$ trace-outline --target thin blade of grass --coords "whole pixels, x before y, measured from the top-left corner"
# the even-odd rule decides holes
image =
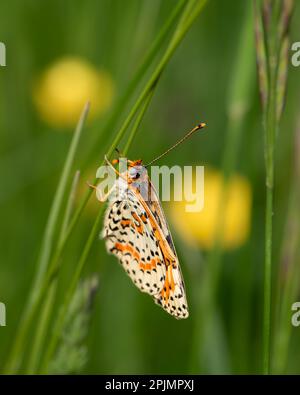
[[[286,373],[289,347],[292,328],[291,321],[291,306],[296,300],[299,289],[299,281],[300,267],[299,263],[300,251],[300,225],[298,220],[300,213],[300,186],[299,182],[300,172],[300,120],[299,118],[294,137],[295,142],[293,170],[293,174],[291,186],[289,193],[288,213],[285,228],[279,272],[278,281],[278,291],[279,295],[278,302],[276,329],[274,339],[274,362],[272,366],[275,374],[282,374]]]
[[[47,373],[50,362],[56,349],[57,344],[61,331],[63,324],[63,318],[68,309],[68,307],[72,299],[74,293],[76,289],[85,263],[92,245],[96,237],[98,231],[104,208],[103,204],[100,209],[91,231],[86,243],[82,254],[76,267],[76,269],[65,297],[63,305],[54,324],[53,330],[53,334],[50,340],[40,369],[40,373]]]
[[[265,51],[267,55],[267,62],[264,72],[268,78],[268,86],[260,86],[261,91],[267,89],[263,96],[268,99],[263,105],[264,147],[265,154],[266,186],[265,234],[265,251],[264,274],[264,291],[263,314],[263,339],[262,370],[264,374],[270,374],[271,370],[271,318],[272,296],[272,250],[273,228],[273,211],[274,177],[275,165],[274,154],[276,138],[279,128],[279,124],[282,112],[287,75],[287,48],[286,40],[289,22],[293,4],[290,0],[284,1],[277,0],[272,2],[268,1],[264,1],[257,9],[256,18],[263,22]],[[259,57],[260,50],[257,42],[257,56]],[[262,83],[261,78],[258,83]]]
[[[253,23],[250,10],[246,10],[245,14],[240,41],[237,50],[236,62],[232,72],[232,76],[228,94],[227,105],[228,122],[226,126],[226,134],[227,136],[222,159],[222,168],[224,176],[217,218],[218,218],[216,226],[217,232],[214,246],[210,252],[208,257],[207,268],[200,288],[197,313],[193,336],[190,365],[193,373],[216,373],[216,369],[221,373],[227,373],[229,362],[226,358],[226,350],[225,337],[223,333],[222,323],[218,314],[216,300],[216,296],[221,270],[222,255],[221,242],[224,217],[224,202],[226,202],[227,190],[227,184],[230,176],[234,170],[238,155],[239,143],[242,135],[244,118],[249,108],[249,97],[251,97],[254,76],[253,72],[254,52],[250,52],[253,47]],[[217,335],[219,340],[218,344],[208,344],[212,331]],[[222,364],[219,356],[223,352]],[[219,325],[218,331],[214,328],[216,324]],[[215,349],[211,353],[211,347]]]
[[[51,285],[47,293],[45,300],[37,326],[36,332],[31,347],[30,353],[27,365],[26,374],[33,374],[37,369],[38,364],[41,358],[41,349],[43,346],[51,316],[55,299],[57,287],[57,279],[55,279]],[[59,236],[58,243],[60,243],[69,223],[73,210],[74,206],[74,202],[78,185],[80,175],[80,171],[76,171],[72,183],[63,219]]]
[[[256,46],[256,52],[257,70],[259,82],[259,88],[262,106],[265,110],[267,103],[268,82],[267,67],[267,58],[265,45],[264,40],[264,34],[263,17],[259,10],[259,5],[257,1],[254,1],[254,10],[255,18],[254,18]]]
[[[180,0],[176,5],[167,20],[164,24],[151,46],[149,50],[137,71],[130,82],[124,93],[120,98],[116,104],[114,109],[111,115],[107,121],[103,129],[103,134],[107,134],[108,131],[112,130],[115,123],[116,118],[121,114],[135,91],[137,87],[141,82],[147,71],[160,50],[162,45],[175,21],[180,14],[183,8],[186,3],[186,0]]]
[[[80,172],[78,169],[75,173],[72,183],[67,203],[66,208],[63,219],[59,237],[58,242],[59,246],[60,245],[63,239],[63,237],[69,225],[75,206],[75,200],[80,176]]]
[[[123,148],[123,153],[125,156],[128,152],[137,133],[139,129],[141,123],[153,96],[155,88],[155,85],[152,90],[149,92],[148,96],[145,100],[144,104],[140,112],[136,118],[136,120],[134,124],[124,149]]]
[[[25,306],[20,322],[19,328],[5,369],[6,373],[12,373],[18,369],[22,352],[25,346],[25,337],[28,327],[28,316],[38,297],[42,279],[46,272],[51,254],[54,241],[55,233],[63,203],[71,171],[85,121],[88,115],[90,105],[88,102],[84,108],[74,133],[58,185],[50,211],[45,231],[42,242],[41,251],[38,259],[37,272],[28,301]]]

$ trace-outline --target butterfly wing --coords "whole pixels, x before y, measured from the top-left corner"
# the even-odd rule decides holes
[[[177,318],[188,318],[188,306],[187,302],[184,282],[179,262],[169,227],[167,223],[166,218],[156,191],[150,180],[149,181],[150,200],[148,198],[147,204],[161,229],[164,236],[164,242],[168,244],[174,255],[174,259],[172,260],[172,264],[167,266],[167,273],[164,288],[159,294],[154,297],[156,303],[160,305],[172,315],[177,315]]]
[[[106,246],[108,251],[116,255],[124,269],[134,283],[141,291],[154,295],[158,293],[162,290],[166,276],[166,270],[162,253],[154,236],[148,219],[148,215],[138,201],[128,193],[128,200],[117,201],[113,202],[108,208],[105,215],[103,236],[106,241]]]
[[[167,273],[165,283],[163,288],[159,294],[154,295],[154,301],[170,314],[174,316],[179,319],[182,318],[187,318],[189,314],[184,285],[183,283],[181,271],[179,265],[175,265],[170,266],[170,264],[167,269]]]
[[[183,279],[174,245],[161,207],[158,198],[146,203],[136,190],[128,189],[125,199],[113,201],[109,206],[105,215],[103,235],[108,251],[116,256],[131,279],[140,290],[153,296],[155,302],[176,318],[188,318],[188,310]]]

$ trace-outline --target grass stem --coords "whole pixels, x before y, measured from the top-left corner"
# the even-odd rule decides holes
[[[40,255],[38,259],[37,273],[27,302],[23,311],[19,326],[12,349],[5,368],[5,373],[13,373],[20,367],[21,359],[25,345],[25,339],[31,320],[29,317],[31,316],[40,294],[41,284],[48,267],[55,236],[55,232],[58,224],[60,212],[61,212],[67,187],[75,156],[79,143],[85,121],[88,115],[90,105],[87,103],[82,112],[81,116],[74,133],[58,185],[50,211],[44,235],[42,242]]]
[[[41,352],[45,339],[52,312],[56,294],[57,286],[57,279],[55,279],[50,285],[42,310],[41,315],[38,320],[36,332],[32,343],[26,371],[27,374],[33,374],[37,369],[38,364],[41,358]],[[61,227],[58,243],[60,243],[69,223],[74,206],[74,202],[78,184],[80,173],[78,170],[75,174],[71,187]]]

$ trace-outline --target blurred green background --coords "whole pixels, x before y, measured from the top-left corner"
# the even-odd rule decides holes
[[[194,247],[185,242],[170,219],[170,223],[185,280],[190,308],[190,318],[179,322],[154,305],[150,297],[137,291],[114,258],[106,253],[103,241],[95,240],[85,266],[83,278],[95,272],[99,278],[99,287],[88,324],[87,335],[79,347],[87,345],[87,360],[80,371],[86,373],[257,373],[261,371],[265,196],[262,118],[257,85],[254,42],[251,38],[241,44],[244,29],[252,15],[252,1],[211,1],[207,4],[170,61],[159,82],[147,114],[128,154],[131,159],[143,158],[147,162],[166,149],[199,121],[207,121],[208,129],[182,145],[160,161],[159,165],[202,165],[221,170],[224,147],[228,136],[228,117],[230,94],[242,45],[245,51],[247,74],[246,110],[241,121],[235,171],[247,179],[252,192],[251,222],[246,240],[235,248],[222,251],[221,264],[214,308],[216,328],[203,336],[206,318],[201,308],[201,286],[209,267],[211,248]],[[107,111],[94,115],[85,126],[74,168],[81,170],[79,196],[86,188],[86,181],[92,179],[126,111],[121,114],[119,120],[109,134],[101,135],[100,131],[116,101],[127,86],[147,50],[176,4],[176,0],[107,0],[65,1],[6,0],[1,3],[0,22],[0,39],[7,48],[7,67],[0,67],[0,197],[1,222],[0,275],[0,301],[7,305],[7,327],[0,327],[0,366],[2,370],[12,345],[24,304],[31,288],[45,224],[74,128],[63,124],[54,126],[44,118],[34,99],[34,87],[42,73],[54,63],[69,56],[77,57],[110,75],[114,88],[113,100]],[[276,152],[276,164],[273,261],[274,265],[274,306],[272,332],[276,337],[276,307],[280,303],[277,291],[285,242],[291,235],[286,229],[290,203],[289,198],[293,185],[294,151],[298,120],[300,70],[289,65],[287,96]],[[93,195],[64,252],[53,316],[55,317],[100,205]],[[290,350],[284,372],[300,373],[300,328],[291,328]],[[299,8],[296,7],[290,29],[291,42],[298,41]],[[297,205],[291,216],[298,221],[300,211]],[[33,324],[29,342],[35,337]],[[294,258],[299,265],[299,251]],[[274,362],[277,356],[274,346]]]

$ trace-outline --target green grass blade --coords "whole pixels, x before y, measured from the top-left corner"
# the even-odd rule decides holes
[[[263,324],[263,347],[262,370],[264,374],[270,374],[271,370],[271,324],[272,290],[272,252],[273,230],[273,204],[275,160],[274,155],[276,138],[279,126],[283,105],[287,71],[287,33],[293,6],[293,1],[277,1],[270,2],[263,1],[256,9],[256,25],[261,26],[260,30],[264,32],[264,35],[257,36],[256,46],[257,58],[260,59],[263,45],[266,56],[266,61],[262,63],[258,62],[258,67],[264,68],[258,73],[267,75],[268,82],[267,87],[263,79],[259,78],[260,87],[261,93],[263,90],[263,107],[264,145],[266,177],[266,201],[265,224],[265,248],[264,281]]]
[[[198,307],[196,321],[193,336],[190,365],[193,373],[217,373],[227,373],[229,361],[226,360],[226,346],[218,313],[216,302],[216,295],[219,283],[219,279],[221,274],[222,252],[221,241],[224,216],[224,202],[226,201],[227,185],[228,180],[235,168],[238,155],[239,143],[242,135],[244,118],[249,108],[249,98],[251,95],[254,78],[253,67],[255,63],[254,54],[251,50],[253,47],[253,22],[250,9],[246,9],[240,40],[237,50],[236,61],[232,71],[232,75],[229,87],[227,102],[227,110],[228,122],[226,126],[226,140],[222,160],[222,170],[224,177],[217,217],[218,219],[216,226],[217,232],[214,246],[208,255],[206,269],[198,296]],[[208,347],[208,342],[211,337],[212,330],[219,339]],[[218,331],[214,328],[217,322],[219,326]],[[220,353],[224,354],[221,363]],[[211,347],[214,347],[215,352],[211,352]]]
[[[41,369],[41,373],[47,373],[49,364],[56,349],[59,338],[63,324],[63,318],[67,312],[68,308],[78,284],[85,263],[92,245],[94,241],[99,230],[100,221],[103,213],[104,205],[102,205],[100,209],[91,231],[86,243],[82,254],[76,267],[76,269],[66,294],[64,302],[62,307],[55,322],[53,330],[53,334],[51,338],[46,351],[45,356]]]
[[[82,113],[71,142],[69,150],[62,172],[49,215],[42,243],[41,251],[38,261],[37,272],[28,301],[24,309],[17,334],[13,346],[12,350],[5,369],[6,373],[13,373],[18,369],[22,352],[25,346],[25,336],[29,325],[28,317],[38,297],[41,285],[42,279],[46,271],[52,251],[55,234],[56,229],[63,203],[66,190],[75,156],[83,129],[84,124],[88,114],[89,108],[89,103],[87,103]]]
[[[149,93],[147,98],[146,98],[141,110],[137,117],[132,129],[124,149],[123,150],[123,154],[126,156],[138,131],[141,123],[153,96],[155,87],[153,87],[153,88]]]
[[[57,279],[55,279],[51,285],[47,293],[43,307],[38,321],[36,333],[33,340],[27,365],[26,374],[33,374],[37,369],[38,364],[41,358],[41,350],[43,346],[47,332],[48,326],[50,321],[56,294],[57,286]],[[75,197],[79,179],[80,173],[79,171],[76,171],[71,187],[62,223],[58,243],[60,243],[69,223],[73,209]]]

